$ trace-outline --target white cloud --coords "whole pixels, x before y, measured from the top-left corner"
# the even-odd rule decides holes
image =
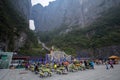
[[[34,5],[38,3],[43,4],[41,5],[46,6],[50,3],[48,2],[56,1],[54,0],[30,0],[32,1],[32,5]]]

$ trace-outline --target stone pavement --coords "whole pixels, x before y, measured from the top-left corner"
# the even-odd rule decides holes
[[[95,70],[89,70],[74,72],[70,72],[66,75],[61,75],[55,74],[54,73],[52,77],[42,78],[38,77],[40,76],[33,73],[34,72],[27,71],[23,69],[6,70],[0,70],[0,80],[120,80],[120,65],[116,65],[115,64],[114,69],[105,70],[107,69],[105,69],[105,65],[98,65],[100,66],[95,66]]]

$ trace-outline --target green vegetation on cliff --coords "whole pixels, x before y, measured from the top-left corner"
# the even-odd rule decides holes
[[[61,35],[57,35],[56,37],[56,31],[54,32],[48,32],[49,34],[45,36],[41,36],[41,40],[44,37],[45,40],[42,41],[47,41],[48,45],[54,45],[59,48],[65,51],[70,54],[76,53],[76,51],[79,51],[83,49],[88,49],[95,50],[93,49],[109,46],[116,45],[120,45],[120,8],[118,7],[113,7],[115,8],[111,8],[107,11],[103,13],[102,13],[101,17],[100,17],[90,25],[87,27],[75,30],[73,30],[67,34]],[[73,27],[74,29],[74,26]]]

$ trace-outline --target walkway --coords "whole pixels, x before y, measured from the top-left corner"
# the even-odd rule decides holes
[[[0,80],[120,80],[120,65],[115,65],[114,67],[116,68],[108,70],[105,69],[105,65],[101,65],[99,66],[95,66],[95,70],[89,70],[74,72],[70,72],[66,75],[61,75],[55,74],[54,73],[52,77],[42,78],[39,77],[39,75],[37,75],[29,71],[21,70],[0,70]]]

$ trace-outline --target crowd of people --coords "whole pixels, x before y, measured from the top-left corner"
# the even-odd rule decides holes
[[[109,60],[105,62],[106,68],[107,70],[111,68],[114,68],[113,63],[114,65],[114,61],[113,60]]]
[[[76,60],[74,61],[70,61],[72,62],[67,61],[61,62],[46,62],[42,63],[38,62],[30,63],[29,62],[25,64],[25,69],[28,70],[29,70],[36,73],[36,74],[40,74],[41,76],[48,76],[50,75],[51,77],[52,73],[64,74],[68,74],[69,72],[73,72],[81,70],[81,71],[91,69],[95,70],[93,69],[95,69],[95,65],[105,65],[105,69],[109,70],[111,67],[113,70],[114,66],[114,62],[115,64],[114,60]],[[47,72],[47,75],[46,74]]]
[[[82,61],[75,60],[77,61],[68,62],[70,61],[59,62],[61,63],[57,62],[51,63],[53,62],[40,63],[36,62],[38,63],[26,63],[25,67],[28,71],[28,69],[32,71],[32,72],[39,73],[44,75],[44,72],[48,72],[49,73],[54,72],[62,74],[67,74],[69,72],[73,72],[81,70],[92,69],[94,69],[94,66],[95,64],[93,60],[80,60]],[[42,74],[41,72],[42,70]]]

